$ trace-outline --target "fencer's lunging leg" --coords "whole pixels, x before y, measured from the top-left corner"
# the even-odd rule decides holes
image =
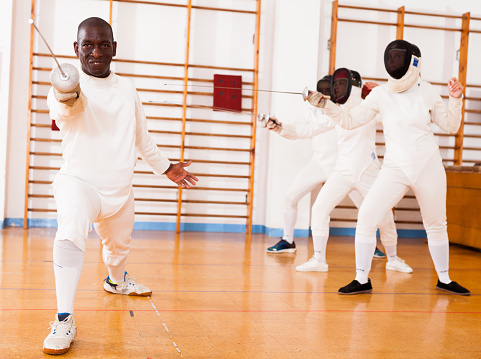
[[[93,222],[100,212],[100,201],[96,192],[86,183],[76,178],[62,175],[57,175],[53,184],[58,216],[58,230],[54,241],[53,256],[58,308],[58,313],[73,313],[74,307],[74,300],[84,260],[85,243]]]
[[[80,249],[72,242],[68,240],[58,240],[54,242],[53,255],[53,262],[54,268],[58,311],[59,315],[74,314],[74,304],[75,296],[84,261],[84,252]]]
[[[312,210],[312,228],[314,248],[314,256],[317,261],[322,263],[326,262],[326,249],[329,232],[330,213],[348,194],[352,189],[354,180],[351,175],[334,172],[325,183],[314,203]]]
[[[120,283],[124,281],[125,267],[131,243],[131,235],[134,223],[134,203],[133,192],[131,192],[129,198],[120,210],[113,216],[98,221],[93,225],[96,231],[102,240],[103,248],[102,253],[104,262],[108,268],[109,276],[113,283]]]
[[[355,240],[356,244],[356,279],[362,284],[367,283],[369,272],[371,267],[372,255],[375,247],[376,239],[376,230],[388,213],[399,201],[409,189],[407,178],[399,168],[394,167],[384,166],[380,171],[378,176],[371,187],[364,200],[359,211]]]
[[[451,282],[449,275],[449,243],[447,230],[446,207],[446,194],[447,190],[446,183],[446,175],[439,154],[435,153],[432,158],[428,161],[415,184],[413,190],[419,204],[425,229],[427,233],[429,250],[440,281],[446,284]]]
[[[293,181],[286,192],[283,217],[284,221],[284,228],[283,239],[292,244],[294,240],[294,229],[297,218],[297,207],[301,198],[312,191],[326,181],[327,176],[325,172],[315,160],[311,160],[298,174]]]

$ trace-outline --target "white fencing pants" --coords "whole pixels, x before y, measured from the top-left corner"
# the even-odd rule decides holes
[[[74,177],[62,175],[56,177],[54,184],[54,194],[57,206],[58,218],[58,229],[55,240],[71,240],[80,250],[85,251],[85,243],[93,224],[102,241],[103,247],[103,258],[107,267],[119,265],[127,256],[129,252],[134,221],[134,199],[132,190],[127,200],[114,214],[106,216],[102,211],[102,196],[93,188],[89,184]]]
[[[325,169],[321,167],[317,161],[312,158],[297,175],[287,190],[285,197],[285,210],[297,210],[297,205],[301,198],[325,182],[328,175]]]
[[[430,251],[438,274],[448,272],[448,258],[449,254],[446,213],[446,176],[440,155],[437,151],[426,163],[415,183],[411,183],[402,170],[398,167],[384,164],[371,189],[362,204],[359,212],[356,233],[356,264],[358,276],[362,270],[361,280],[366,281],[369,272],[372,259],[372,255],[368,258],[367,254],[360,254],[357,250],[357,243],[376,243],[376,229],[381,220],[402,198],[411,186],[419,204],[425,229],[427,233],[429,247],[437,247],[436,254]]]
[[[326,181],[328,175],[323,167],[316,160],[311,159],[298,174],[287,190],[285,197],[284,218],[284,233],[283,238],[292,244],[293,238],[294,228],[297,218],[297,207],[300,199]]]
[[[361,204],[359,198],[365,198],[376,178],[379,172],[379,162],[373,162],[364,172],[357,182],[352,174],[335,171],[327,180],[316,199],[312,209],[312,231],[314,236],[320,236],[327,237],[329,233],[330,212],[354,189],[357,193],[351,197],[358,208]],[[379,222],[379,228],[381,235],[381,240],[384,246],[393,246],[397,244],[397,234],[394,222],[392,211],[387,211]],[[374,233],[374,239],[376,234],[377,224]]]

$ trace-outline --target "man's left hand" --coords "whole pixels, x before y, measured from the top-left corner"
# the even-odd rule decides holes
[[[464,86],[458,81],[456,77],[452,77],[448,82],[448,86],[449,96],[456,98],[458,98],[461,96],[464,89]]]
[[[184,167],[191,165],[192,161],[186,162],[181,162],[169,165],[171,166],[165,171],[165,174],[171,181],[175,183],[179,186],[183,188],[190,188],[189,182],[192,185],[196,185],[197,180],[198,181],[197,177],[185,170]]]

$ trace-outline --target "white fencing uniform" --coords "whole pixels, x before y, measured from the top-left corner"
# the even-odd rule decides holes
[[[64,162],[53,184],[58,214],[58,230],[55,240],[71,240],[80,250],[85,251],[85,241],[93,223],[104,245],[103,254],[105,264],[115,266],[126,258],[129,250],[134,218],[132,183],[134,168],[139,154],[151,166],[155,174],[162,174],[167,170],[170,164],[169,160],[162,156],[153,140],[147,131],[146,119],[140,99],[131,81],[116,75],[112,72],[105,78],[92,77],[79,70],[81,91],[80,97],[73,107],[69,107],[56,100],[51,89],[48,96],[48,103],[51,118],[55,120],[60,130]]]
[[[284,215],[284,233],[283,238],[292,243],[295,223],[297,219],[297,206],[301,198],[312,191],[325,182],[332,171],[336,160],[337,152],[336,135],[334,129],[320,134],[312,138],[311,146],[312,150],[312,158],[296,176],[286,192],[285,198]],[[306,103],[306,108],[304,116],[304,121],[309,121],[312,115],[311,106]],[[286,138],[292,139],[307,138],[303,134],[299,134],[299,136],[295,135]]]
[[[438,147],[435,141],[430,125],[432,121],[448,133],[455,133],[459,128],[461,117],[462,99],[450,97],[447,108],[437,91],[428,83],[419,78],[411,88],[400,93],[390,92],[385,84],[374,88],[364,102],[350,111],[345,111],[329,101],[324,109],[335,122],[347,129],[357,128],[373,121],[377,114],[381,115],[386,145],[386,150],[383,165],[379,175],[360,208],[356,232],[356,244],[357,280],[361,283],[366,283],[372,258],[366,254],[371,250],[358,251],[358,244],[372,247],[375,242],[375,230],[381,219],[412,187],[420,207],[431,253],[438,275],[448,272],[448,240],[446,224],[446,177]],[[439,248],[440,255],[435,254]],[[444,281],[450,282],[447,277]]]
[[[351,196],[355,204],[358,208],[379,172],[380,166],[375,150],[376,121],[353,131],[346,130],[338,126],[317,108],[311,106],[311,121],[283,127],[281,134],[286,137],[311,137],[330,129],[335,128],[336,133],[338,154],[333,173],[329,176],[314,203],[312,214],[313,221],[312,226],[314,236],[328,237],[329,231],[330,212],[352,191],[356,191],[361,196]],[[397,242],[397,234],[392,214],[390,210],[379,224],[383,246],[395,246]],[[342,107],[350,109],[362,102],[361,95],[361,89],[357,87],[352,87],[350,97]]]

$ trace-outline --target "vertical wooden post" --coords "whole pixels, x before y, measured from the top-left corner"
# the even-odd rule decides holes
[[[336,52],[337,30],[338,8],[338,0],[334,0],[332,4],[331,25],[331,32],[329,44],[329,49],[330,53],[329,58],[329,74],[333,74],[335,69]]]
[[[247,214],[246,233],[250,234],[252,231],[253,197],[254,187],[254,178],[255,156],[256,132],[256,117],[252,116],[251,119],[251,135],[250,150],[249,173],[249,180],[247,200]],[[261,4],[261,0],[257,0],[257,4],[255,42],[254,71],[253,87],[256,91],[258,87],[259,50],[260,44],[260,26]],[[256,115],[257,111],[258,92],[253,90],[252,107],[252,113]]]
[[[469,32],[470,14],[469,12],[462,15],[462,25],[460,46],[459,67],[458,79],[464,87],[462,104],[462,115],[461,124],[455,138],[455,142],[454,165],[462,165],[463,151],[464,132],[465,112],[465,106],[466,84],[467,65],[468,53]]]
[[[403,39],[404,25],[405,7],[403,6],[397,9],[397,25],[396,38],[397,40],[401,40]]]
[[[187,104],[188,88],[188,81],[189,61],[190,39],[191,23],[192,1],[188,0],[187,13],[186,46],[186,50],[184,68],[184,74],[183,105],[182,125],[181,136],[180,161],[183,162],[184,160],[185,143],[186,121]],[[178,189],[177,213],[176,228],[176,233],[180,233],[181,216],[182,200],[182,189],[180,186]]]
[[[109,18],[109,23],[112,27],[112,21],[113,5],[113,0],[110,0]]]
[[[33,24],[29,27],[31,28],[30,37],[30,53],[29,76],[28,105],[27,120],[27,130],[26,161],[25,189],[24,215],[23,226],[24,229],[28,228],[28,211],[29,189],[29,178],[30,156],[31,134],[32,99],[33,75],[33,57],[34,35],[34,29]],[[31,19],[35,21],[35,0],[31,0]]]

